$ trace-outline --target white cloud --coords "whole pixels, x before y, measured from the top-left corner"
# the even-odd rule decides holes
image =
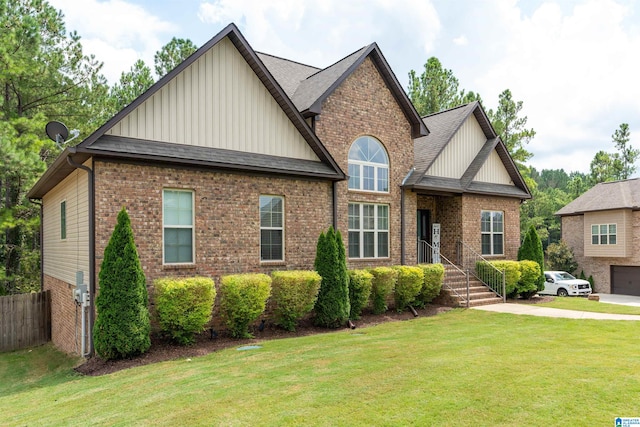
[[[137,59],[143,59],[147,65],[153,69],[153,57],[156,51],[169,41],[170,36],[176,29],[176,25],[161,19],[138,5],[121,0],[100,1],[96,0],[50,0],[50,4],[64,13],[67,30],[71,31],[75,30],[80,34],[85,54],[93,53],[97,59],[104,62],[103,73],[111,83],[117,81],[122,71],[128,70]]]
[[[465,35],[461,35],[453,39],[453,43],[456,45],[461,46],[465,46],[468,44],[468,40],[466,36]]]

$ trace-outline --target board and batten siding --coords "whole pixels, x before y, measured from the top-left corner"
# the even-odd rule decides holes
[[[112,127],[106,134],[127,137],[181,144],[215,148],[318,161],[319,159],[229,39],[224,38],[139,106]]]
[[[464,173],[474,159],[485,143],[487,139],[479,124],[474,116],[470,116],[455,134],[442,152],[427,171],[425,175],[459,179]]]
[[[473,179],[475,181],[493,183],[497,184],[514,185],[508,172],[498,154],[494,149]]]
[[[632,245],[633,241],[633,217],[631,209],[620,209],[595,212],[588,212],[584,214],[584,256],[589,257],[628,257],[632,255],[633,251]],[[616,224],[616,231],[617,233],[615,245],[593,245],[591,241],[591,226],[596,224]]]
[[[88,175],[86,171],[77,169],[43,197],[43,251],[44,255],[43,264],[44,274],[73,285],[76,283],[76,271],[83,271],[85,284],[89,279],[89,241],[88,180]],[[66,239],[61,239],[61,204],[64,200],[66,204]],[[84,164],[91,167],[91,159]]]

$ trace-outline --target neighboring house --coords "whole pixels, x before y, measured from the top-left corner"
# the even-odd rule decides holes
[[[455,261],[457,240],[491,257],[514,258],[519,246],[519,203],[531,196],[502,142],[498,139],[479,103],[474,103],[421,119],[376,44],[369,45],[323,70],[254,51],[234,25],[230,25],[76,147],[67,148],[29,192],[28,197],[42,200],[43,248],[43,287],[52,291],[52,332],[54,344],[71,353],[78,343],[77,310],[71,295],[77,281],[76,272],[82,270],[89,286],[92,309],[100,263],[120,209],[125,206],[130,216],[141,263],[149,286],[157,277],[206,275],[217,279],[231,273],[313,268],[317,237],[332,224],[343,234],[350,268],[418,263],[420,239],[432,242],[431,225],[440,223],[442,254]]]
[[[561,217],[562,225],[562,237],[573,250],[576,261],[587,276],[593,275],[595,292],[631,295],[640,295],[640,252],[637,250],[640,238],[640,178],[621,181],[602,183],[598,184],[555,213]]]

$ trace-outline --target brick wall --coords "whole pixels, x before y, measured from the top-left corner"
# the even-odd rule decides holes
[[[341,232],[346,246],[348,235],[348,203],[353,202],[369,202],[389,205],[390,227],[390,258],[375,260],[350,259],[348,263],[350,268],[364,268],[370,266],[400,264],[401,260],[401,191],[400,184],[413,166],[413,141],[411,137],[411,126],[372,61],[368,57],[326,100],[322,107],[322,113],[316,123],[316,133],[344,172],[348,172],[348,153],[352,143],[359,137],[365,135],[373,136],[381,142],[387,151],[390,163],[389,186],[389,193],[377,193],[349,191],[347,181],[338,183],[338,228]],[[406,264],[415,263],[417,258],[416,247],[416,195],[408,190],[405,194],[405,236]]]
[[[65,282],[47,275],[44,278],[43,289],[51,291],[51,334],[53,344],[61,350],[68,353],[74,353],[79,354],[81,345],[81,312],[79,307],[77,307],[72,297],[72,291],[76,287]]]

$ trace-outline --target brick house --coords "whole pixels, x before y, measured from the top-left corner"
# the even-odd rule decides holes
[[[640,295],[640,253],[636,250],[640,243],[640,178],[598,184],[555,213],[561,217],[562,229],[562,238],[572,250],[579,267],[588,276],[593,275],[595,292],[629,295]]]
[[[42,200],[43,287],[52,291],[52,332],[54,344],[66,352],[78,352],[77,308],[71,296],[81,270],[90,291],[89,325],[93,324],[97,272],[120,209],[125,206],[130,216],[140,259],[149,285],[158,277],[206,275],[216,279],[231,273],[312,268],[318,235],[332,224],[343,233],[350,268],[419,263],[419,240],[432,241],[432,224],[440,224],[442,254],[454,260],[457,240],[491,257],[514,258],[519,244],[519,203],[531,196],[502,142],[497,137],[480,105],[474,103],[421,119],[376,44],[368,45],[323,70],[254,51],[232,23],[81,143],[64,151],[29,192],[28,197]]]

